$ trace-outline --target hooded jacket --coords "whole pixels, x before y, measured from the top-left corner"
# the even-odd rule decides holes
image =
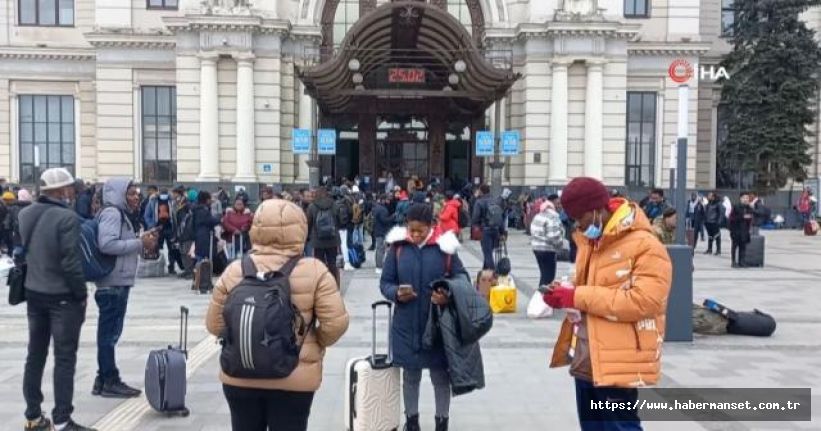
[[[376,238],[384,238],[393,226],[394,220],[390,214],[388,208],[383,203],[379,202],[374,204],[372,214],[374,221],[373,236]]]
[[[671,283],[672,266],[667,251],[655,236],[646,215],[636,204],[625,201],[613,217],[611,230],[609,223],[600,241],[590,241],[577,230],[573,235],[578,247],[575,284],[574,307],[582,312],[582,321],[587,333],[587,345],[576,347],[576,355],[585,346],[588,350],[593,382],[594,386],[639,387],[658,384],[661,370],[661,351],[665,327],[665,315]],[[551,367],[570,365],[568,354],[573,336],[573,324],[565,318],[553,353]]]
[[[101,252],[108,255],[116,256],[116,261],[113,272],[95,283],[98,288],[118,286],[133,286],[135,282],[139,255],[143,248],[142,242],[137,236],[128,215],[132,213],[127,204],[126,194],[131,182],[130,178],[110,178],[103,186],[103,209],[98,216],[98,246]]]
[[[432,304],[423,338],[423,347],[430,350],[440,342],[444,348],[447,361],[452,392],[456,395],[466,394],[474,390],[484,388],[485,381],[482,357],[479,341],[492,328],[493,316],[487,301],[478,294],[466,273],[457,273],[443,281],[450,299],[448,305],[441,307]]]
[[[214,227],[219,225],[220,221],[219,217],[214,216],[209,206],[202,204],[197,204],[192,208],[195,237],[195,254],[199,257],[213,259],[212,254],[216,254],[216,248],[213,243],[214,239]]]
[[[309,332],[300,352],[298,365],[291,375],[282,379],[241,379],[228,376],[221,372],[220,379],[224,384],[239,387],[290,391],[313,392],[319,388],[322,378],[322,364],[326,347],[333,345],[348,329],[349,317],[334,277],[322,262],[313,258],[302,258],[296,266],[290,276],[291,300],[307,323],[315,317],[319,325]],[[291,258],[302,255],[307,234],[307,222],[303,211],[295,204],[281,200],[267,200],[262,202],[256,212],[250,232],[253,251],[251,257],[259,271],[269,272],[279,269]],[[207,311],[206,324],[208,331],[219,337],[225,328],[223,310],[227,297],[240,282],[242,277],[241,260],[231,263],[217,282]]]
[[[459,216],[461,208],[461,202],[456,199],[451,199],[444,204],[444,208],[439,216],[439,225],[442,231],[447,232],[445,231],[460,232],[459,221]]]
[[[724,207],[722,201],[716,199],[712,201],[709,201],[705,208],[705,223],[710,224],[715,224],[717,225],[722,224],[722,221],[725,215]]]
[[[437,228],[432,229],[429,237],[420,248],[409,241],[407,228],[395,227],[387,235],[386,242],[391,247],[386,253],[380,284],[380,290],[385,298],[396,303],[391,331],[394,364],[401,367],[413,369],[435,368],[444,369],[447,365],[444,350],[441,343],[425,350],[422,342],[430,310],[432,289],[431,283],[444,277],[450,260],[450,273],[455,274],[464,272],[464,268],[456,253],[460,245],[453,231],[443,233]],[[417,298],[407,303],[396,302],[398,289],[400,285],[411,285],[417,294]]]
[[[309,236],[313,249],[327,249],[340,247],[341,241],[337,233],[334,239],[328,240],[319,240],[316,230],[316,221],[320,211],[331,211],[338,229],[339,225],[338,215],[332,198],[326,196],[318,199],[309,206],[308,213],[308,228]]]
[[[535,215],[530,225],[531,239],[531,245],[534,251],[542,251],[557,252],[561,250],[563,246],[565,233],[560,215],[556,212],[555,207],[550,201],[545,201],[541,204],[546,208]]]
[[[254,215],[247,207],[242,213],[235,212],[234,208],[229,208],[226,212],[222,219],[223,232],[223,239],[230,242],[235,234],[242,234],[248,231],[251,227]]]

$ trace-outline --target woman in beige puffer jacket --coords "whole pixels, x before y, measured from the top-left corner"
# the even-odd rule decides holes
[[[349,318],[335,279],[322,262],[313,258],[302,258],[290,275],[291,301],[298,308],[307,323],[315,317],[318,324],[308,335],[301,350],[299,364],[290,376],[282,379],[243,379],[230,377],[221,371],[220,378],[231,411],[233,429],[247,431],[271,429],[284,430],[305,430],[314,392],[319,388],[322,378],[322,364],[325,348],[335,343],[347,330]],[[268,200],[261,203],[255,214],[250,235],[253,250],[251,256],[258,270],[267,272],[277,270],[293,257],[302,256],[307,235],[307,222],[304,212],[295,204],[282,200]],[[223,308],[229,294],[242,280],[241,261],[234,261],[225,271],[216,284],[206,318],[208,332],[218,336],[224,331]]]

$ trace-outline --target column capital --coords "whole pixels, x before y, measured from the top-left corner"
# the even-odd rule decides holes
[[[253,64],[256,59],[256,57],[253,53],[249,52],[239,52],[241,53],[236,53],[232,55],[238,65],[249,65]]]
[[[590,68],[601,68],[607,63],[607,59],[596,58],[592,58],[590,59],[586,59],[585,62],[587,67]]]
[[[211,51],[200,51],[197,56],[199,59],[201,63],[206,63],[211,62],[216,63],[219,58],[219,54],[217,52]]]
[[[555,58],[551,59],[551,63],[552,67],[556,68],[558,67],[562,68],[566,68],[570,66],[574,61],[574,59],[573,58],[563,57],[553,57]]]

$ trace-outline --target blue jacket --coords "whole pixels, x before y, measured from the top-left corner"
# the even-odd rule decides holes
[[[451,231],[441,235],[434,233],[430,240],[421,248],[406,241],[407,231],[404,227],[395,227],[387,234],[386,241],[391,246],[386,255],[380,286],[383,296],[396,304],[391,332],[394,364],[403,368],[416,369],[432,368],[443,369],[447,367],[443,345],[439,344],[430,349],[423,349],[422,341],[429,315],[432,291],[430,287],[431,282],[444,278],[450,254],[450,273],[464,272],[464,268],[456,252],[459,247],[458,239]],[[404,284],[412,285],[419,297],[408,303],[400,303],[396,302],[398,287]]]

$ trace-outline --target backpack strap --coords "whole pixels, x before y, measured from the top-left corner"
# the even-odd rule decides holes
[[[289,277],[296,266],[302,258],[302,256],[297,256],[292,258],[283,265],[277,272],[278,272],[287,277]]]
[[[251,257],[251,255],[245,255],[242,259],[241,263],[242,273],[243,278],[257,278],[257,270],[256,266]]]

